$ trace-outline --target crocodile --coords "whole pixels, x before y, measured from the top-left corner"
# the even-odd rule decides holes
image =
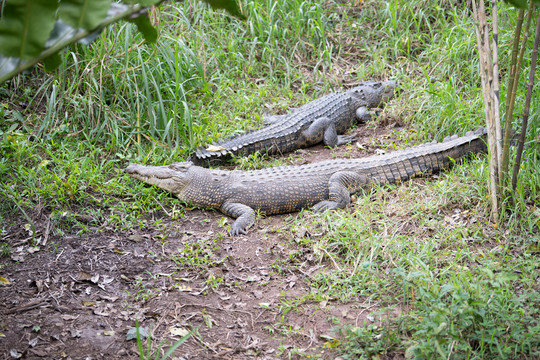
[[[371,117],[366,108],[373,108],[387,101],[393,96],[397,84],[393,81],[382,82],[374,81],[366,81],[346,91],[328,94],[301,107],[289,114],[271,116],[265,119],[268,126],[239,136],[222,140],[205,148],[198,148],[190,160],[199,165],[214,165],[222,162],[232,155],[247,155],[258,152],[266,152],[270,155],[281,154],[323,142],[327,146],[334,147],[352,140],[352,136],[343,135],[356,119],[360,123],[367,121]]]
[[[387,154],[355,159],[329,160],[305,165],[273,167],[251,171],[209,169],[195,165],[191,162],[180,162],[165,166],[145,166],[131,163],[125,170],[129,176],[171,192],[180,199],[197,207],[218,209],[225,214],[236,219],[231,228],[231,235],[246,234],[249,227],[254,224],[257,210],[269,215],[292,212],[309,207],[317,213],[328,209],[345,208],[350,202],[350,194],[376,183],[395,183],[444,169],[467,154],[485,152],[485,131],[480,129],[460,137],[456,135],[445,139],[442,143],[434,142],[392,152]]]

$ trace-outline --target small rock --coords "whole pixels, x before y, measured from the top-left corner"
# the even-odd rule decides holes
[[[137,329],[135,328],[130,328],[127,333],[126,338],[127,341],[132,340],[137,338]],[[146,338],[149,336],[148,332],[148,328],[140,327],[139,330],[139,334],[141,338]]]

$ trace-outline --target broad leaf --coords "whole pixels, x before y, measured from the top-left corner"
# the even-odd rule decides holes
[[[0,24],[0,54],[10,57],[21,59],[29,59],[40,54],[53,28],[55,21],[55,13],[58,6],[58,2],[49,0],[7,0],[4,4],[3,14]]]
[[[51,71],[57,68],[58,68],[61,63],[61,59],[59,54],[57,53],[56,53],[44,59],[43,62],[46,71]]]
[[[158,36],[158,32],[151,24],[149,19],[146,14],[141,14],[141,15],[128,21],[135,23],[138,29],[142,34],[147,42],[153,43],[156,42]]]
[[[44,50],[32,56],[28,56],[24,59],[12,53],[7,56],[2,55],[2,51],[11,38],[15,37],[20,43],[25,34],[18,29],[16,36],[6,30],[5,27],[12,27],[10,22],[1,21],[0,34],[0,83],[4,81],[37,63],[54,54],[67,45],[71,43],[78,42],[84,44],[88,44],[96,38],[99,34],[100,29],[127,16],[141,16],[141,7],[136,5],[132,6],[128,6],[123,4],[112,3],[107,10],[107,17],[91,29],[76,28],[68,24],[60,18],[54,22],[56,13],[54,11],[47,16],[53,21],[54,28],[46,32],[41,28],[36,28],[32,27],[32,34],[47,34],[40,41],[44,42],[38,47]],[[46,66],[49,70],[55,67],[58,63],[58,58],[46,61]],[[17,18],[24,19],[25,12],[20,12],[16,15],[11,11],[8,18]],[[26,4],[35,2],[37,0],[27,0]],[[22,0],[13,0],[13,2],[24,3]],[[49,0],[47,1],[57,3],[57,0]],[[36,12],[33,7],[30,13]]]
[[[225,9],[231,14],[239,18],[244,19],[245,19],[245,17],[242,13],[240,8],[236,0],[203,0],[207,3],[210,4],[212,8],[217,9]]]
[[[66,23],[76,29],[83,28],[81,29],[89,30],[94,29],[105,17],[111,5],[111,0],[60,0],[59,17]]]

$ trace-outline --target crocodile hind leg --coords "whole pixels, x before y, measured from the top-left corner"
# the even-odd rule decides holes
[[[231,229],[231,235],[235,236],[241,234],[247,234],[247,229],[254,224],[255,220],[255,211],[250,207],[246,205],[240,203],[232,202],[224,202],[220,208],[221,212],[236,219],[236,221],[232,224]]]
[[[346,207],[350,202],[350,195],[369,183],[369,179],[363,174],[350,171],[342,171],[334,174],[330,177],[328,186],[329,186],[329,200],[324,200],[314,205],[311,209],[315,212],[321,212],[326,210],[337,209],[337,208],[342,209]]]

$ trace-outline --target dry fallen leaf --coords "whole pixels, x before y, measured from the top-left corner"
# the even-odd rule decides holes
[[[171,327],[169,328],[171,335],[176,336],[180,336],[182,337],[188,334],[189,332],[187,329],[178,327]]]
[[[82,303],[84,306],[89,307],[94,306],[95,304],[95,302],[91,301],[89,301],[83,300]]]
[[[139,234],[133,234],[128,237],[128,239],[134,242],[140,242],[144,240],[143,236],[142,236]]]
[[[40,250],[40,248],[36,246],[37,247],[29,247],[27,250],[27,252],[31,254],[36,252]]]
[[[103,277],[103,278],[101,282],[103,284],[108,284],[112,282],[113,280],[114,282],[114,277],[111,277],[106,275],[104,276]]]
[[[109,330],[110,331],[105,331],[104,330],[103,335],[108,336],[113,336],[115,335],[115,331]]]
[[[184,285],[181,285],[177,286],[177,287],[180,292],[188,292],[192,291],[192,288],[189,286]]]
[[[90,281],[92,279],[92,275],[84,271],[80,271],[78,274],[77,279],[79,281]]]
[[[207,151],[217,152],[221,151],[226,150],[225,148],[220,146],[211,145],[206,148]]]

